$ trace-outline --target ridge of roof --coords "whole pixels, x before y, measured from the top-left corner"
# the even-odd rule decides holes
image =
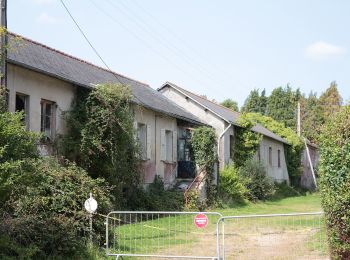
[[[225,109],[229,111],[230,112],[234,113],[239,116],[241,113],[237,111],[231,110],[231,109],[224,106],[219,103],[217,103],[202,96],[193,92],[183,88],[173,83],[167,81],[164,85],[166,84],[170,84],[175,86],[181,89],[186,92],[190,93],[202,99],[212,103],[212,104],[220,106],[220,107]]]
[[[199,95],[185,89],[175,84],[168,81],[162,85],[158,90],[159,91],[165,87],[167,85],[169,85],[175,88],[178,88],[178,90],[184,92],[184,94],[191,95],[195,95],[193,96],[197,97],[206,102],[210,102],[210,103],[219,107],[222,108],[238,117],[240,117],[241,113],[236,111],[234,111],[221,105],[207,99]],[[256,125],[252,127],[252,131],[260,133],[268,137],[273,139],[278,140],[287,144],[289,144],[285,139],[272,131],[268,129],[259,123],[256,124]],[[217,112],[210,110],[215,114],[224,120],[237,126],[241,126],[237,123],[239,122],[234,122],[226,118],[222,115],[221,115]],[[256,128],[261,128],[266,130],[266,131],[270,132],[269,134],[265,133],[263,133]],[[200,106],[207,107],[207,106],[203,104],[199,104],[202,105]],[[199,101],[194,100],[198,103],[200,103],[200,101]],[[271,134],[273,135],[275,136],[271,136]]]
[[[59,50],[51,47],[47,45],[31,39],[27,37],[17,34],[13,32],[8,31],[7,35],[11,35],[15,37],[20,37],[18,38],[23,39],[29,42],[50,50],[67,57],[73,59],[77,61],[94,67],[110,73],[115,75],[121,77],[131,80],[150,87],[149,84],[129,77],[111,70],[107,69],[92,63],[88,61],[84,60],[72,55]]]

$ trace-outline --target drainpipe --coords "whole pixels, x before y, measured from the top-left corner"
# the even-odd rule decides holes
[[[232,125],[231,122],[228,127],[225,129],[224,130],[220,135],[218,139],[218,152],[219,164],[220,162],[220,142],[225,133],[229,130]]]

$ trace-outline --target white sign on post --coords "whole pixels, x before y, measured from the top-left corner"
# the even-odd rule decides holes
[[[92,197],[92,193],[90,193],[90,198],[85,201],[84,206],[87,212],[91,213],[90,214],[94,213],[97,209],[98,205],[96,200]]]

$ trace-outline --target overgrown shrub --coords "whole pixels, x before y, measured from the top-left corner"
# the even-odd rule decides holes
[[[301,196],[303,193],[297,190],[293,187],[289,185],[285,182],[281,182],[283,183],[275,183],[275,192],[271,197],[270,195],[269,199],[276,200],[285,198],[290,197]]]
[[[262,138],[262,135],[252,131],[251,129],[256,125],[253,121],[246,117],[246,114],[242,114],[239,119],[239,123],[240,127],[235,128],[235,132],[233,154],[234,159],[236,167],[242,167],[247,161],[251,160],[256,153],[260,142]]]
[[[0,225],[0,239],[4,243],[0,247],[3,247],[0,254],[9,254],[15,257],[21,258],[25,257],[36,258],[59,257],[76,257],[80,254],[84,255],[89,222],[87,213],[82,206],[91,191],[99,204],[98,213],[107,213],[110,208],[110,189],[102,179],[93,179],[82,169],[73,164],[61,165],[53,158],[42,158],[40,159],[27,159],[11,167],[3,167],[0,177],[2,184],[4,175],[7,179],[6,182],[12,184],[12,188],[6,200],[1,202],[0,216],[1,220]],[[95,217],[94,221],[95,239],[100,240],[104,231],[103,218]],[[13,245],[19,246],[21,250],[17,250]]]
[[[302,152],[304,148],[304,144],[301,139],[296,133],[293,129],[287,127],[282,123],[275,120],[270,117],[266,116],[256,113],[248,113],[243,116],[248,120],[255,123],[259,123],[274,133],[286,139],[289,144],[284,146],[287,167],[290,179],[292,184],[296,186],[300,186],[300,177],[302,172],[301,161],[302,156]]]
[[[327,122],[321,134],[320,141],[320,165],[319,169],[320,177],[320,188],[322,200],[322,204],[325,214],[329,240],[331,249],[331,254],[333,259],[350,259],[350,170],[350,106],[344,106],[334,119]]]
[[[114,209],[125,209],[133,207],[135,204],[133,200],[135,193],[139,192],[140,176],[140,159],[138,146],[134,136],[134,118],[131,105],[132,97],[131,91],[127,86],[118,84],[105,84],[98,86],[89,92],[81,92],[79,97],[74,104],[74,108],[66,115],[69,131],[67,136],[63,137],[63,141],[60,146],[64,156],[74,160],[78,165],[82,167],[94,178],[101,177],[106,179],[114,187],[113,194],[119,199],[115,201]]]
[[[38,151],[36,145],[39,139],[38,135],[32,132],[26,130],[22,121],[23,117],[23,113],[12,113],[7,112],[3,113],[0,113],[0,163],[12,161],[20,160],[24,158],[34,158],[38,156]]]
[[[260,200],[264,200],[270,196],[275,192],[275,188],[273,180],[267,174],[266,169],[263,164],[254,160],[249,160],[251,161],[247,161],[245,165],[239,169],[239,174],[247,180],[245,185],[248,191],[248,198],[253,201]]]
[[[249,192],[246,187],[248,180],[241,175],[239,174],[239,170],[233,165],[229,165],[224,168],[220,173],[220,195],[225,198],[227,197],[229,199],[233,201],[242,202],[243,202]]]
[[[131,201],[128,207],[132,210],[159,211],[181,211],[184,206],[184,197],[182,192],[171,190],[165,190],[163,180],[157,175],[154,182],[145,189],[139,188],[141,189],[136,190],[130,198]]]

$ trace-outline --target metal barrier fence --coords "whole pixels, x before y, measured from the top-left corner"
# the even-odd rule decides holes
[[[262,215],[230,216],[221,218],[217,224],[224,223],[224,228],[220,235],[223,246],[222,254],[220,256],[224,259],[329,259],[325,227],[323,213],[319,212],[315,213],[280,214]]]
[[[106,221],[106,251],[108,256],[114,256],[118,259],[120,257],[127,256],[155,258],[177,258],[200,259],[216,259],[221,253],[222,248],[219,242],[220,225],[224,225],[218,223],[222,215],[215,212],[205,213],[207,224],[202,222],[202,219],[198,218],[199,212],[158,212],[132,211],[128,212],[122,211],[115,211],[108,214]],[[198,225],[206,224],[204,228],[200,228],[195,225],[195,220]]]

